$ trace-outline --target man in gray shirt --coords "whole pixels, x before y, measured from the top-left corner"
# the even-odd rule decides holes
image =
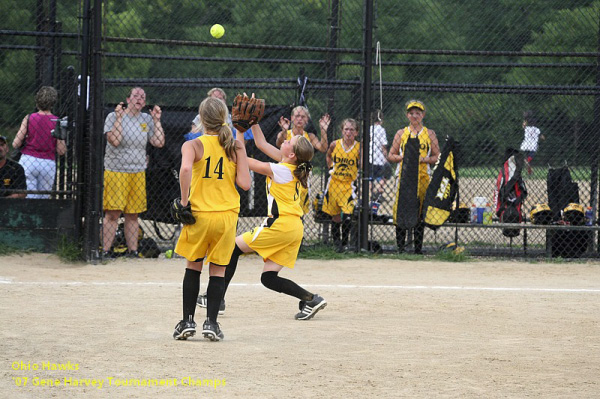
[[[104,129],[107,141],[104,162],[104,181],[103,204],[104,213],[103,228],[103,242],[104,256],[112,256],[109,252],[115,237],[119,218],[123,212],[125,223],[125,237],[128,249],[128,256],[138,257],[138,235],[139,229],[138,214],[146,210],[146,184],[145,171],[147,164],[146,147],[148,143],[158,148],[164,147],[165,135],[160,121],[162,112],[159,106],[155,106],[150,110],[150,114],[143,113],[142,109],[146,106],[146,94],[142,88],[136,87],[131,90],[126,104],[121,103],[116,106],[115,110],[106,117]]]

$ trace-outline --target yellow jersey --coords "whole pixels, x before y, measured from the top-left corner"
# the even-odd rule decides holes
[[[360,154],[360,142],[354,141],[351,147],[347,149],[344,146],[343,139],[338,139],[332,152],[331,157],[333,161],[333,171],[331,176],[337,180],[344,182],[351,182],[357,179],[358,173],[358,169]]]
[[[293,136],[294,135],[292,130],[287,130],[287,134],[286,139],[290,141]],[[303,131],[301,135],[303,136],[311,142],[309,135],[306,131]]]
[[[235,185],[237,171],[235,162],[229,160],[216,135],[206,135],[196,138],[200,140],[204,148],[203,158],[193,164],[192,173],[192,179],[189,197],[193,212],[211,212],[234,211],[239,214],[240,206],[240,197]]]
[[[297,166],[286,163],[270,164],[273,174],[273,178],[267,176],[266,181],[266,189],[268,204],[268,216],[275,218],[282,216],[296,216],[301,217],[303,214],[303,210],[300,204],[300,188],[302,187],[299,180],[295,177],[293,173]]]
[[[423,129],[415,136],[418,138],[420,147],[419,152],[419,157],[426,157],[430,156],[432,146],[427,127],[423,127]],[[401,137],[400,148],[403,154],[407,140],[410,136],[415,137],[414,133],[410,131],[409,127],[405,127],[404,131]],[[429,174],[430,168],[430,164],[421,162],[419,165],[419,175],[421,176]],[[402,160],[399,165],[400,165],[398,170],[401,171],[402,167]]]

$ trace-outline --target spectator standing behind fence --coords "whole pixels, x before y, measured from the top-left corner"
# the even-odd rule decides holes
[[[278,135],[276,141],[277,148],[281,148],[281,146],[285,140],[290,140],[294,136],[303,136],[308,139],[314,149],[324,153],[328,150],[328,144],[327,131],[331,120],[329,114],[324,114],[319,121],[319,125],[321,132],[321,139],[319,140],[314,133],[306,133],[305,128],[308,124],[310,118],[310,114],[307,108],[303,106],[296,106],[291,113],[291,121],[281,115],[278,125],[283,129]],[[310,178],[308,179],[308,188],[300,187],[301,204],[304,214],[308,213],[309,209],[309,200]]]
[[[0,197],[5,198],[25,198],[26,194],[24,193],[13,193],[12,190],[27,190],[26,181],[24,169],[20,164],[8,158],[8,152],[9,150],[6,136],[0,136]]]
[[[404,148],[409,137],[418,138],[420,147],[419,152],[418,181],[418,186],[417,190],[419,201],[419,221],[417,225],[414,229],[414,248],[416,254],[422,254],[422,250],[424,231],[424,225],[422,219],[422,207],[428,185],[430,181],[430,172],[431,168],[438,160],[440,151],[438,141],[434,131],[423,126],[423,119],[425,115],[425,107],[422,101],[416,100],[411,100],[406,103],[407,117],[410,122],[408,126],[403,129],[398,130],[394,138],[393,143],[388,155],[389,162],[399,162],[400,166],[398,169],[401,174]],[[404,253],[407,230],[396,226],[396,238],[399,252]],[[400,185],[399,183],[393,210],[394,219],[396,222],[397,209],[402,206],[398,197]]]
[[[533,171],[531,165],[531,163],[538,149],[539,139],[543,140],[546,138],[541,133],[540,129],[535,126],[537,123],[532,111],[526,111],[523,115],[523,119],[524,137],[520,149],[525,153],[528,172],[531,175]]]
[[[383,114],[380,109],[373,112],[372,118],[373,124],[370,128],[371,137],[369,152],[369,157],[372,169],[371,196],[374,201],[382,202],[383,198],[383,194],[385,189],[386,180],[387,154],[387,147],[388,143],[386,131],[382,125],[383,121]]]
[[[199,114],[197,114],[192,123],[190,132],[184,135],[186,141],[199,137],[203,134],[203,131],[201,123]],[[224,90],[220,88],[211,88],[207,93],[207,97],[211,97],[219,99],[226,103],[226,94]],[[229,126],[232,130],[234,138],[236,134],[236,130],[233,126],[231,118],[231,114],[228,113],[227,116],[226,121]],[[252,140],[253,136],[250,128],[244,134],[245,141]]]
[[[138,257],[138,235],[139,229],[138,214],[146,210],[146,183],[145,170],[147,166],[147,159],[146,148],[148,142],[153,146],[159,148],[163,147],[165,143],[165,137],[161,121],[161,108],[156,105],[150,110],[150,114],[143,113],[142,109],[146,106],[146,93],[141,87],[132,88],[126,100],[127,104],[120,103],[106,118],[104,129],[107,141],[104,162],[104,179],[103,208],[105,213],[103,224],[103,247],[105,257],[111,257],[110,250],[116,233],[119,217],[123,212],[125,221],[125,234],[128,250],[128,257]]]
[[[203,130],[199,115],[198,113],[194,119],[193,119],[191,127],[191,133],[196,137],[191,137],[193,138],[198,137],[203,134]],[[211,97],[219,99],[226,103],[226,94],[224,90],[220,88],[216,87],[211,89],[207,93],[207,97]],[[230,113],[227,113],[226,122],[233,131],[233,127]]]
[[[51,132],[56,126],[57,116],[53,115],[51,111],[58,98],[58,93],[53,87],[43,86],[36,94],[35,101],[38,111],[28,115],[24,118],[12,144],[14,148],[20,148],[22,154],[19,162],[25,171],[28,191],[52,191],[56,173],[56,154],[63,155],[67,152],[64,140],[58,140],[52,136]],[[26,198],[50,198],[50,194],[28,194]]]
[[[337,251],[341,253],[348,244],[348,240],[351,227],[351,219],[357,199],[355,182],[357,178],[360,165],[361,153],[360,143],[355,140],[359,130],[358,122],[353,119],[345,119],[341,124],[342,138],[332,142],[326,155],[327,164],[330,169],[330,175],[324,195],[323,211],[332,217],[332,224],[331,228],[333,241]]]

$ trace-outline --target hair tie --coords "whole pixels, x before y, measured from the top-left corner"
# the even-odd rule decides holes
[[[227,126],[228,124],[224,122],[223,124],[222,122],[222,126]]]
[[[309,173],[311,172],[312,168],[310,161],[305,161],[298,165],[298,169],[302,170],[300,171],[305,171]]]

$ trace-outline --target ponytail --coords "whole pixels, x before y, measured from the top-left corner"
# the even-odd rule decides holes
[[[296,169],[294,171],[294,176],[299,180],[301,184],[304,188],[308,188],[308,179],[310,175],[310,173],[312,169],[312,165],[310,161],[305,161],[298,165]]]
[[[212,97],[208,97],[199,105],[199,113],[202,125],[204,128],[205,132],[212,132],[217,133],[219,143],[224,150],[229,160],[235,161],[236,146],[236,142],[231,129],[226,122],[228,112],[227,107],[222,100]]]
[[[294,171],[294,175],[299,181],[304,188],[308,188],[308,180],[312,167],[311,161],[314,155],[314,149],[312,145],[308,139],[304,136],[300,136],[296,142],[294,147],[294,151],[296,158],[296,163],[297,167]]]
[[[219,144],[222,146],[229,160],[235,161],[236,145],[236,141],[233,137],[232,129],[225,123],[217,130],[218,134]]]

